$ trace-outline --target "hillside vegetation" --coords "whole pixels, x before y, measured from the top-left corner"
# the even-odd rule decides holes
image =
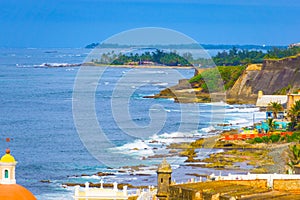
[[[132,63],[138,65],[142,65],[146,63],[151,63],[155,65],[176,66],[191,66],[191,65],[186,59],[174,52],[165,52],[161,50],[157,49],[155,50],[157,51],[150,52],[146,52],[141,54],[135,53],[136,54],[130,53],[129,55],[123,54],[118,56],[111,64],[114,65],[123,65]]]
[[[240,76],[245,69],[247,67],[243,66],[219,66],[214,68],[208,69],[191,78],[189,81],[190,84],[196,85],[201,88],[203,92],[210,92],[207,90],[216,91],[223,88],[218,88],[220,84],[219,84],[221,80],[222,82],[225,90],[226,90],[232,87],[236,81]]]
[[[252,50],[251,51],[247,50],[240,50],[234,47],[230,50],[228,51],[218,52],[218,54],[212,58],[216,65],[234,66],[238,65],[242,65],[254,63],[262,63],[264,59],[279,59],[287,57],[294,56],[300,53],[300,47],[296,47],[286,48],[274,48],[264,53],[262,51]]]
[[[264,94],[286,94],[300,88],[300,47],[292,47],[294,48],[282,49],[274,49],[264,53],[241,51],[233,49],[228,52],[224,53],[225,57],[219,62],[224,65],[212,68],[203,68],[197,69],[194,77],[186,81],[182,80],[175,86],[165,89],[153,97],[155,98],[171,98],[175,96],[175,101],[182,102],[210,102],[212,94],[219,95],[226,89],[226,101],[229,103],[238,103],[255,104],[258,91],[262,90]],[[241,58],[248,54],[263,60],[259,64],[249,65],[246,69],[245,65],[241,65],[245,60],[257,59],[252,57]],[[196,95],[190,95],[190,90],[186,90],[189,88],[193,88]],[[222,53],[220,53],[212,59],[219,58]],[[235,65],[227,66],[229,63]],[[263,54],[264,58],[260,58]]]

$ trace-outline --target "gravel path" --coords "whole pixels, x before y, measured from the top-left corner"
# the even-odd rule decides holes
[[[286,150],[288,150],[289,143],[284,143],[286,144],[283,144],[272,146],[268,149],[270,149],[269,157],[270,155],[273,159],[274,163],[274,165],[270,166],[266,166],[267,169],[269,173],[286,173],[286,161],[287,155],[285,155]]]

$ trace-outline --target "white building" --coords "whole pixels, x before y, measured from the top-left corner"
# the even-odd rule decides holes
[[[139,200],[144,199],[142,200],[149,199],[155,199],[156,191],[153,187],[149,187],[148,190],[141,190],[143,191],[138,190],[134,193],[129,194],[127,188],[127,186],[123,186],[123,189],[121,190],[118,189],[118,185],[115,181],[113,184],[113,188],[104,188],[103,185],[103,180],[101,180],[100,183],[100,188],[92,187],[90,187],[88,182],[85,183],[85,187],[81,189],[79,185],[75,186],[75,190],[74,197],[73,195],[74,200],[127,200],[131,197],[135,197]]]

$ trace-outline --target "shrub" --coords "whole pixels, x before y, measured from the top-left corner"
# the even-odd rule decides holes
[[[274,134],[270,136],[270,141],[271,139],[272,143],[277,143],[280,139],[281,138],[280,134],[275,134],[277,135]]]
[[[270,138],[267,136],[263,136],[262,138],[263,142],[268,143],[270,142]]]
[[[257,137],[255,138],[254,139],[254,143],[262,143],[263,141],[263,139],[258,137]]]

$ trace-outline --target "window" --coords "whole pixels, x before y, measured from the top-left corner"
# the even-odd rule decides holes
[[[171,177],[169,177],[169,184],[171,184]]]
[[[8,179],[9,178],[9,174],[8,170],[5,170],[5,178]]]
[[[163,178],[161,178],[161,183],[163,183]]]

